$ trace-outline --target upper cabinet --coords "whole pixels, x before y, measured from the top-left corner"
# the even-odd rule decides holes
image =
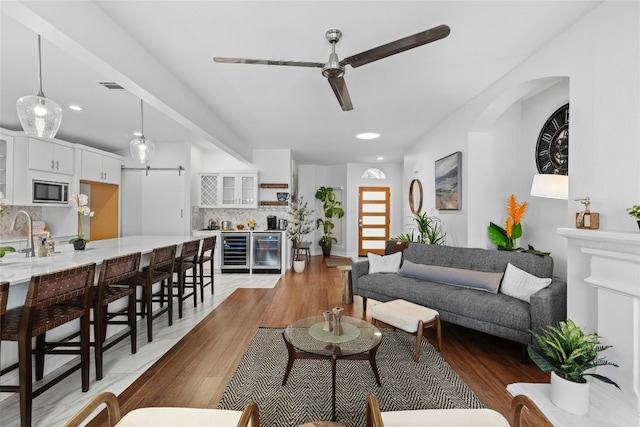
[[[74,152],[71,145],[64,145],[54,142],[32,138],[28,138],[28,168],[35,170],[70,175],[74,175]]]
[[[13,176],[12,172],[13,162],[13,157],[12,153],[13,147],[13,137],[11,136],[0,133],[0,193],[2,193],[8,204],[11,205],[13,201]]]
[[[110,156],[97,153],[92,151],[85,150],[81,150],[81,172],[80,179],[90,181],[114,184],[119,185],[121,181],[121,168],[122,162],[120,159]]]
[[[258,172],[235,173],[223,172],[221,173],[203,173],[199,174],[199,206],[209,208],[258,208]]]
[[[221,183],[221,192],[219,193],[220,207],[235,208],[258,208],[258,199],[257,195],[258,189],[258,180],[257,173],[222,173],[219,175]]]

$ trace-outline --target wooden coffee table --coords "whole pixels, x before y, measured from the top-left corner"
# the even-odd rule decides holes
[[[347,316],[342,316],[342,325],[344,332],[341,336],[322,330],[325,323],[324,317],[320,315],[304,318],[296,321],[288,326],[282,334],[288,351],[288,361],[282,384],[285,385],[296,359],[331,359],[332,387],[332,421],[336,421],[336,359],[355,360],[369,360],[377,385],[381,386],[380,378],[375,357],[382,339],[382,332],[372,324],[364,320]]]

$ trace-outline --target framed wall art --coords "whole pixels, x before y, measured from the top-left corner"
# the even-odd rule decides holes
[[[436,209],[441,210],[460,210],[460,198],[461,194],[460,190],[461,178],[461,153],[459,151],[435,161],[435,187]]]

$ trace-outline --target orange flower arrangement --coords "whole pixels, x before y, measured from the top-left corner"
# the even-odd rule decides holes
[[[499,250],[517,250],[515,247],[515,240],[522,236],[522,230],[521,221],[525,213],[528,206],[528,202],[518,203],[516,196],[512,193],[507,201],[507,207],[506,212],[508,216],[505,222],[505,227],[503,228],[491,222],[488,229],[491,240],[497,245]]]

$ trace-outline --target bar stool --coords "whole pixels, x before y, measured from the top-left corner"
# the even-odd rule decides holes
[[[180,256],[176,258],[174,273],[177,275],[177,280],[173,281],[173,285],[177,286],[178,304],[179,319],[183,317],[183,301],[193,295],[194,307],[197,307],[197,283],[195,271],[195,267],[200,246],[201,240],[194,240],[183,243]],[[191,281],[187,281],[187,272],[191,271]],[[185,288],[192,288],[191,292],[185,295]]]
[[[19,386],[1,385],[0,392],[20,392],[20,405],[21,427],[31,427],[32,400],[77,369],[78,365],[72,366],[62,372],[56,371],[57,376],[34,389],[32,369],[32,355],[36,354],[36,380],[43,379],[44,354],[80,354],[80,363],[82,382],[82,392],[89,390],[89,352],[90,330],[89,317],[91,289],[93,285],[95,273],[95,263],[85,265],[39,276],[32,276],[24,305],[7,310],[2,319],[1,341],[18,341]],[[80,319],[80,351],[48,349],[45,339],[46,332],[76,319]],[[32,337],[36,337],[36,349],[32,348]]]
[[[0,325],[2,325],[6,311],[6,308],[8,300],[9,283],[7,282],[1,282],[0,285]]]
[[[97,380],[101,380],[103,376],[103,353],[113,346],[129,336],[131,343],[131,353],[136,354],[137,348],[136,285],[138,281],[138,275],[141,257],[141,253],[139,252],[103,260],[101,267],[94,302],[94,342],[96,373]],[[106,337],[107,324],[125,325],[129,327],[124,333],[120,333],[107,342]],[[128,306],[117,311],[110,312],[108,307],[110,303],[123,299],[128,298]],[[122,316],[127,316],[127,320],[113,320]]]
[[[307,263],[310,261],[310,242],[304,241],[300,242],[296,240],[292,240],[292,262],[297,259],[299,254],[304,253],[306,257]]]
[[[214,295],[214,256],[217,236],[211,236],[203,238],[199,255],[196,262],[196,270],[193,274],[199,274],[201,303],[204,301],[204,288],[210,285],[211,287],[211,294]],[[209,281],[205,284],[204,279],[204,267],[208,262],[209,264],[210,273],[208,277]]]
[[[153,338],[153,320],[165,312],[168,312],[168,323],[170,327],[173,323],[173,289],[172,282],[177,248],[176,244],[163,247],[156,248],[152,251],[149,264],[142,272],[139,272],[137,286],[142,286],[142,298],[138,301],[141,305],[140,310],[137,314],[147,318],[147,330],[148,342],[151,342]],[[160,302],[161,308],[154,313],[153,308],[153,302]],[[155,294],[153,291],[153,285],[160,282],[160,288]],[[167,304],[166,308],[164,305],[165,301]]]

